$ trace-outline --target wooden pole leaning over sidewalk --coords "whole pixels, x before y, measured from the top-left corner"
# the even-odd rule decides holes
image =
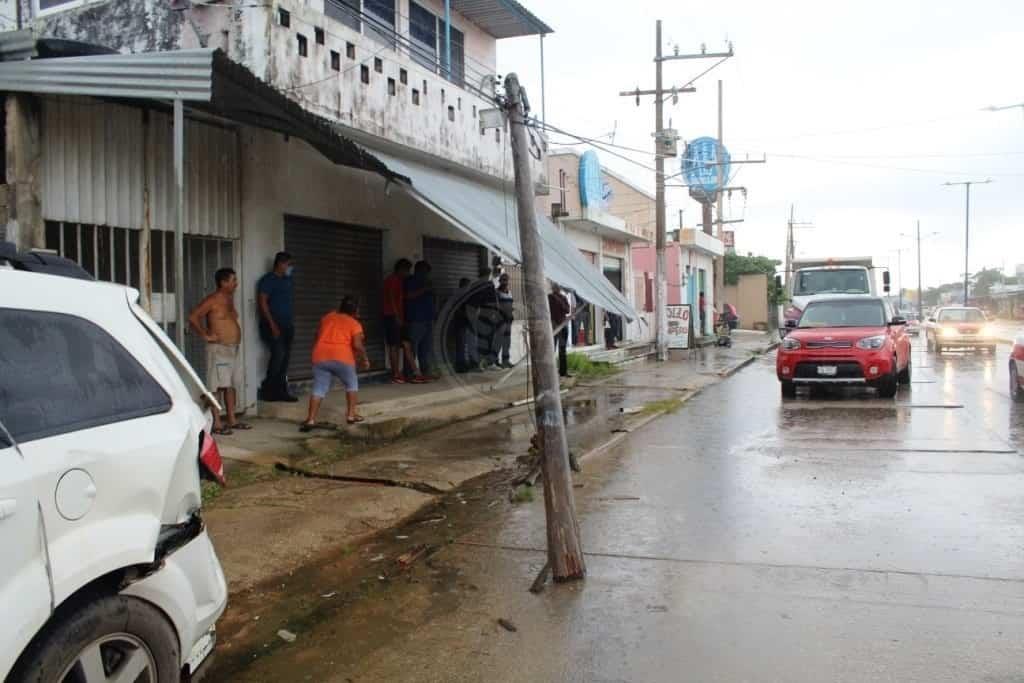
[[[543,256],[536,221],[526,122],[526,99],[515,74],[508,74],[505,79],[506,105],[510,123],[522,260],[527,310],[536,420],[541,447],[541,463],[546,511],[548,560],[555,582],[584,578],[586,572],[575,508],[567,442],[561,402],[559,380],[556,366],[553,334],[545,284]]]

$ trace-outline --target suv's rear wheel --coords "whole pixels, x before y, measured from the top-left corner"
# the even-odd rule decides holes
[[[172,626],[160,611],[134,597],[106,596],[84,604],[69,614],[57,614],[50,629],[26,651],[10,680],[46,683],[63,683],[70,680],[79,683],[106,683],[110,681],[127,681],[151,683],[177,682],[181,676],[178,638]]]
[[[899,384],[908,385],[911,383],[912,375],[912,363],[911,358],[908,357],[907,364],[905,368],[899,372],[898,377]]]

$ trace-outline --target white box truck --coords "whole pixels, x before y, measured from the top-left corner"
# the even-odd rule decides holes
[[[872,257],[829,257],[813,259],[795,259],[792,264],[792,272],[788,274],[785,289],[789,302],[784,310],[783,331],[787,320],[798,320],[807,304],[816,297],[842,295],[846,296],[858,294],[875,295],[879,294]],[[889,271],[883,270],[882,276],[884,293],[889,293]]]

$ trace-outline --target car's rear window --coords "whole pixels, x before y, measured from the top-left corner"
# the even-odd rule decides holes
[[[982,311],[978,309],[946,309],[939,312],[937,322],[985,322],[986,319]]]
[[[18,443],[169,411],[172,405],[169,395],[130,353],[110,335],[94,323],[79,317],[59,313],[0,308],[0,419]]]
[[[877,327],[886,325],[884,306],[878,300],[866,300],[864,301],[827,301],[813,302],[807,306],[800,320],[799,327],[804,328],[835,327]]]

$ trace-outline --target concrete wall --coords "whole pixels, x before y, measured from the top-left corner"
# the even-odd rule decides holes
[[[740,329],[767,329],[769,315],[768,292],[768,276],[764,274],[746,274],[740,276],[737,285],[727,285],[723,291],[724,301],[736,307],[740,317]]]

